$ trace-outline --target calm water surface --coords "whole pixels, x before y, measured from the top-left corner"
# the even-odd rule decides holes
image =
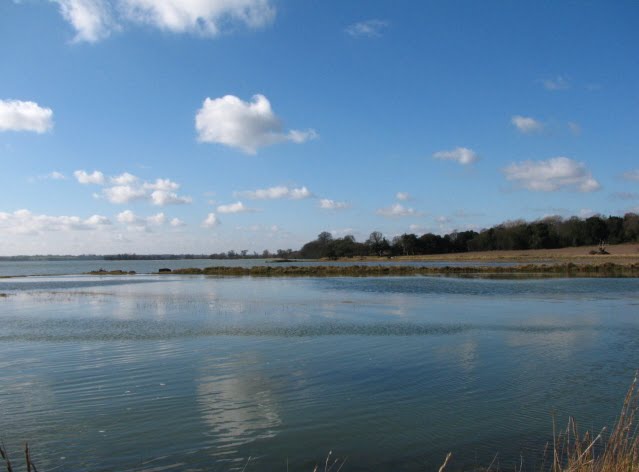
[[[564,279],[496,280],[427,277],[377,278],[222,278],[159,276],[110,277],[66,276],[0,279],[0,327],[0,431],[7,446],[17,454],[22,442],[29,439],[39,469],[74,471],[245,470],[292,470],[310,470],[329,453],[349,459],[342,470],[428,470],[438,466],[449,449],[456,455],[452,470],[489,464],[497,452],[502,467],[512,469],[522,454],[532,471],[546,441],[552,437],[552,414],[562,423],[568,414],[576,416],[584,427],[597,429],[613,421],[639,361],[639,279]]]

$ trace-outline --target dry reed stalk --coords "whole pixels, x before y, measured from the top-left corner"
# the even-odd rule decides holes
[[[606,427],[594,439],[589,431],[580,436],[576,421],[570,417],[566,430],[559,438],[555,437],[555,442],[551,472],[639,472],[639,436],[636,421],[637,414],[639,407],[639,386],[636,376],[624,399],[623,405],[619,416],[611,434],[605,439]]]

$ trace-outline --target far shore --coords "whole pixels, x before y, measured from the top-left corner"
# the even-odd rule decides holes
[[[623,244],[606,246],[607,254],[590,254],[598,251],[599,246],[585,246],[554,249],[508,250],[469,252],[459,253],[385,257],[364,256],[334,259],[334,261],[345,262],[380,262],[385,261],[408,262],[412,261],[433,262],[483,262],[487,263],[496,262],[518,262],[534,264],[539,264],[543,263],[550,264],[560,263],[589,264],[597,265],[611,262],[615,264],[628,265],[639,263],[639,243],[627,243]],[[322,259],[326,262],[330,259]]]

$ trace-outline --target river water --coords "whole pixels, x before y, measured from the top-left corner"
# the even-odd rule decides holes
[[[585,430],[612,424],[639,363],[639,279],[545,279],[519,280],[437,277],[323,278],[232,278],[138,275],[130,277],[59,276],[0,279],[0,344],[0,436],[16,458],[24,441],[29,441],[39,470],[91,471],[232,470],[262,471],[311,470],[332,451],[332,457],[348,458],[342,470],[430,470],[439,466],[448,450],[454,453],[450,471],[488,465],[496,456],[503,469],[514,469],[523,456],[527,470],[537,470],[545,442],[552,439],[552,422],[562,425],[573,414]]]

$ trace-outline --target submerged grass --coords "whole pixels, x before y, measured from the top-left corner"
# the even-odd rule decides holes
[[[639,263],[627,265],[611,263],[581,265],[572,263],[564,264],[532,264],[512,266],[456,266],[434,267],[399,265],[340,265],[306,266],[266,266],[240,267],[216,266],[205,268],[193,268],[177,269],[164,273],[190,275],[245,276],[267,277],[286,276],[308,276],[319,277],[342,276],[381,276],[444,275],[522,275],[526,274],[535,275],[551,275],[617,277],[639,277]]]
[[[610,433],[605,427],[595,436],[590,432],[580,433],[575,420],[571,417],[565,430],[557,433],[553,424],[553,443],[544,449],[544,461],[538,472],[639,472],[639,431],[637,423],[639,408],[639,388],[636,376],[625,397],[620,414]],[[331,459],[331,453],[329,453],[324,464],[315,466],[313,472],[333,472],[339,472],[345,465],[347,459]],[[31,459],[28,442],[24,449],[25,464],[28,472],[37,472],[37,468]],[[8,472],[13,472],[13,466],[3,444],[0,443],[0,456]],[[437,472],[446,472],[449,464],[454,462],[453,453],[448,453]],[[479,470],[496,472],[502,470],[498,465],[491,464],[487,467]],[[515,472],[520,472],[524,470],[522,463],[519,468],[515,468]],[[249,457],[243,471],[248,467],[251,458]]]

